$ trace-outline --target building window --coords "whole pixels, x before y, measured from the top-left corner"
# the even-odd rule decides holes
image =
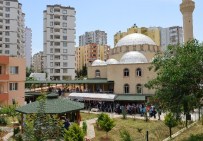
[[[141,84],[137,84],[136,89],[137,94],[142,94],[142,85]]]
[[[63,15],[63,20],[67,20],[67,16]]]
[[[50,22],[50,26],[53,26],[53,22]]]
[[[5,48],[9,48],[11,46],[9,44],[5,44]]]
[[[125,94],[129,93],[129,84],[125,84],[124,87],[124,92]]]
[[[51,48],[50,51],[50,53],[53,53],[53,48]]]
[[[53,15],[50,15],[50,19],[53,19]]]
[[[67,36],[63,36],[63,40],[67,40]]]
[[[50,8],[50,12],[53,13],[53,8]]]
[[[63,42],[63,47],[67,47],[67,42]]]
[[[124,76],[129,76],[129,69],[125,68],[123,72],[124,72]]]
[[[10,17],[10,14],[5,14],[5,17],[8,18]]]
[[[63,27],[67,27],[67,23],[63,23]]]
[[[68,73],[68,69],[63,69],[63,73]]]
[[[53,42],[50,42],[50,46],[53,46]]]
[[[10,39],[9,38],[5,38],[5,42],[10,42]]]
[[[0,74],[2,74],[2,66],[0,66]]]
[[[139,67],[136,71],[137,76],[142,76],[142,71]]]
[[[50,62],[50,67],[53,67],[53,62]]]
[[[53,28],[50,28],[50,33],[53,33]]]
[[[7,30],[5,33],[6,36],[9,36],[10,34]]]
[[[0,50],[0,54],[2,54],[2,50]]]
[[[18,74],[19,69],[18,66],[11,66],[10,69],[10,74]]]
[[[53,73],[53,69],[50,69],[50,73]]]
[[[7,6],[5,9],[6,12],[9,12],[10,10],[9,6],[8,8]]]
[[[95,77],[100,77],[100,70],[96,70],[95,73]]]
[[[63,33],[67,33],[67,29],[63,29]]]
[[[5,29],[8,30],[10,29],[10,26],[6,26]]]
[[[5,50],[5,54],[9,54],[9,50]]]
[[[63,60],[67,60],[68,58],[65,54],[63,57]]]
[[[6,2],[6,6],[10,6],[10,2]]]
[[[50,39],[53,39],[53,35],[50,35]]]
[[[50,58],[50,60],[53,60],[53,55],[51,55]]]
[[[18,83],[9,83],[9,87],[10,91],[14,91],[18,90]]]
[[[67,67],[67,62],[63,62],[63,67]]]
[[[9,24],[10,22],[9,18],[8,20],[7,18],[5,21],[6,24]]]
[[[67,49],[63,49],[63,53],[67,53]]]
[[[63,10],[62,12],[63,14],[67,14],[67,10]]]

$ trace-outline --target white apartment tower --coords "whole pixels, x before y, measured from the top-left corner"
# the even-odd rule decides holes
[[[59,5],[47,5],[47,9],[44,12],[44,43],[43,48],[44,58],[44,71],[48,73],[48,77],[47,78],[51,80],[70,80],[75,78],[75,26],[76,28],[75,19],[76,21],[75,16],[76,12],[74,8],[69,6],[68,7]]]
[[[169,27],[165,28],[159,27],[161,39],[160,42],[161,40],[161,48],[163,51],[166,50],[167,46],[169,45],[173,45],[182,44],[183,42],[183,28],[179,26],[171,26],[173,27]]]
[[[24,25],[24,19],[25,15],[22,11],[22,4],[19,3],[18,0],[0,0],[0,55],[16,56],[20,57],[24,57],[24,48],[25,44],[24,31],[25,30]]]
[[[79,37],[79,46],[83,46],[93,43],[95,43],[99,45],[107,45],[107,33],[105,33],[105,31],[96,30],[94,31],[88,32],[84,32],[86,33],[80,36]]]
[[[32,59],[32,32],[31,28],[26,27],[25,30],[25,53],[26,63],[26,67],[30,68],[31,67]]]

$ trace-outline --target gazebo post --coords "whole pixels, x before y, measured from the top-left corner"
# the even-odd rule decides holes
[[[77,120],[76,118],[78,124],[80,124],[81,119],[80,118],[80,112],[78,111],[76,112],[76,116]]]

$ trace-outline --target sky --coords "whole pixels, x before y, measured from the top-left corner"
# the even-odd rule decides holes
[[[179,5],[183,0],[19,0],[23,7],[22,8],[25,15],[25,25],[32,29],[32,55],[40,51],[43,51],[43,11],[46,10],[46,5],[50,5],[59,4],[65,6],[70,6],[75,8],[76,12],[76,48],[79,43],[78,37],[88,31],[101,30],[107,32],[107,41],[109,46],[113,47],[113,36],[119,31],[126,31],[127,29],[135,24],[139,27],[159,27],[182,26],[182,15],[179,9]],[[201,42],[203,41],[203,16],[202,14],[203,4],[202,0],[194,0],[196,7],[194,11],[193,16],[194,37]]]

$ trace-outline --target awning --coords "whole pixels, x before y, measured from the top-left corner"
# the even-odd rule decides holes
[[[89,100],[102,101],[114,101],[116,95],[112,94],[108,94],[102,93],[103,94],[95,93],[70,93],[68,97],[71,99],[85,100]]]
[[[116,99],[114,100],[117,101],[145,101],[145,96],[141,95],[117,95]]]

